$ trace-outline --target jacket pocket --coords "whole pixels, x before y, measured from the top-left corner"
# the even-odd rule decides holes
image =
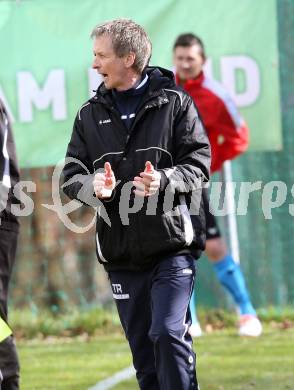
[[[127,249],[126,230],[125,232],[126,227],[122,225],[119,216],[118,217],[113,213],[109,212],[108,214],[111,224],[106,223],[104,219],[99,216],[97,220],[96,231],[96,251],[99,262],[103,264],[110,263],[118,263],[122,261],[126,256]]]
[[[140,218],[138,233],[138,237],[141,244],[141,250],[144,257],[156,256],[167,252],[171,252],[177,250],[185,245],[183,221],[179,211],[176,208],[175,212],[163,213],[159,215],[146,215]]]
[[[105,222],[100,218],[101,219],[97,219],[96,230],[95,239],[96,247],[96,251],[97,257],[99,262],[103,264],[108,263],[108,260],[104,255],[102,251],[103,239],[104,231],[105,229],[104,228]]]

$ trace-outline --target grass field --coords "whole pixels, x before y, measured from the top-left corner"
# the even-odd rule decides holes
[[[294,390],[294,328],[282,330],[268,326],[263,336],[258,339],[243,339],[236,336],[234,329],[214,332],[196,340],[195,344],[198,357],[198,377],[202,390]],[[99,381],[130,365],[131,361],[128,346],[121,334],[106,335],[84,340],[83,337],[58,339],[52,338],[43,341],[35,340],[19,343],[18,347],[22,366],[22,390],[85,390]],[[118,390],[138,390],[135,379],[121,383],[112,389]]]

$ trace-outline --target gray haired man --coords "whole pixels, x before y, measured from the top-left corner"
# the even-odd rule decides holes
[[[151,53],[151,43],[143,28],[131,20],[118,19],[96,26],[92,33],[94,57],[93,66],[104,78],[95,96],[81,107],[76,117],[66,156],[69,160],[64,169],[65,184],[63,189],[70,198],[85,201],[85,187],[91,197],[95,197],[100,205],[97,220],[96,235],[97,255],[108,274],[121,321],[132,352],[138,382],[141,390],[185,390],[198,389],[195,367],[195,355],[192,349],[192,339],[187,330],[191,322],[189,303],[195,275],[194,258],[199,258],[205,242],[205,231],[202,206],[198,215],[193,216],[193,223],[187,208],[193,190],[201,180],[207,181],[209,177],[210,151],[208,140],[191,98],[176,86],[172,72],[162,68],[148,66]],[[127,218],[121,218],[126,209],[131,210]],[[106,211],[108,223],[101,213],[101,207]],[[166,198],[173,199],[167,208]]]

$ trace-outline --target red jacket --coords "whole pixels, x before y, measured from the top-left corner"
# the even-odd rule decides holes
[[[240,115],[235,104],[221,85],[217,81],[207,78],[202,71],[196,79],[188,80],[183,86],[193,99],[199,111],[210,141],[212,153],[211,173],[220,170],[225,160],[231,160],[246,150],[248,146],[249,129]],[[179,85],[179,79],[176,74],[176,81]]]

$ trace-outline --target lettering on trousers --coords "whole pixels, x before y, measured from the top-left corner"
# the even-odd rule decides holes
[[[113,298],[119,300],[125,300],[130,298],[129,294],[128,293],[124,293],[122,292],[122,288],[121,284],[116,284],[112,283],[113,293]]]

